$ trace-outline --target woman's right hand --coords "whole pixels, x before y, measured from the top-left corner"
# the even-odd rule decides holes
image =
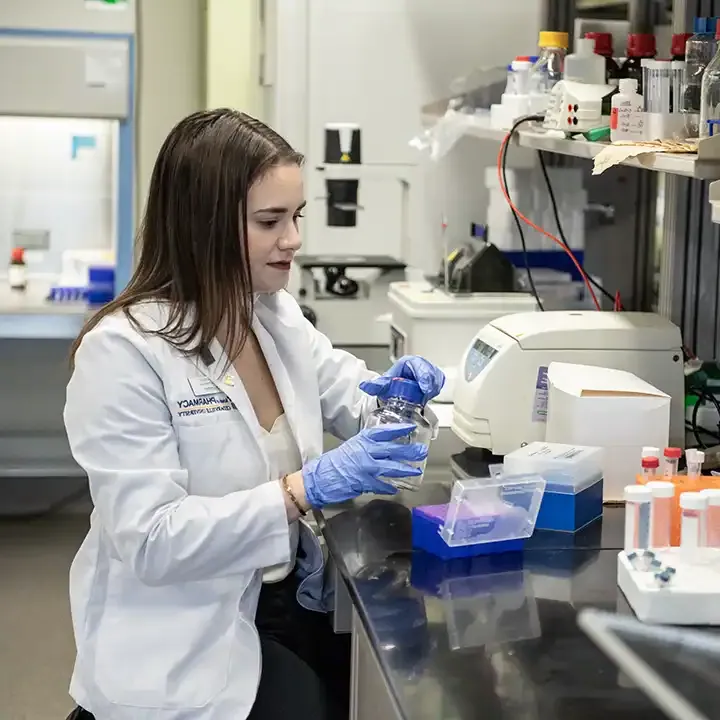
[[[380,477],[397,478],[418,476],[422,473],[421,469],[408,464],[410,462],[422,462],[427,456],[428,448],[421,444],[398,444],[392,441],[407,436],[416,428],[413,424],[389,424],[363,430],[339,446],[306,463],[302,470],[305,493],[308,503],[315,508],[352,499],[364,493],[371,493],[391,495],[397,492],[396,488],[380,479]]]

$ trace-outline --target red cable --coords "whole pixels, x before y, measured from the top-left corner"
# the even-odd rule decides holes
[[[516,208],[509,195],[503,180],[502,169],[502,159],[504,150],[511,137],[511,133],[508,133],[502,143],[499,151],[497,165],[498,176],[501,190],[506,200],[511,208],[521,220],[535,230],[551,240],[561,247],[569,256],[578,270],[590,294],[595,306],[598,311],[602,310],[588,277],[586,273],[571,250],[559,239],[553,235],[537,225],[525,216]],[[619,295],[616,295],[616,306],[619,301]]]

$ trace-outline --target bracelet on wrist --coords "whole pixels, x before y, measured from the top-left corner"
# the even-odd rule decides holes
[[[281,485],[284,491],[290,499],[293,504],[300,514],[301,516],[305,516],[309,510],[303,508],[299,502],[295,494],[291,488],[289,482],[289,478],[288,473],[282,477],[281,481]]]

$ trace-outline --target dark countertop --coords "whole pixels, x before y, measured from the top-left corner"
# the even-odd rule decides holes
[[[320,516],[320,523],[329,550],[347,584],[354,606],[367,632],[395,701],[407,720],[429,719],[576,720],[658,720],[664,717],[643,694],[621,678],[617,669],[576,625],[577,610],[590,606],[612,611],[630,612],[616,585],[616,563],[623,536],[623,509],[607,507],[602,520],[575,534],[537,532],[523,553],[443,562],[411,547],[411,505],[441,503],[449,497],[449,483],[426,485],[417,493],[399,494],[392,500],[361,501],[334,515]]]

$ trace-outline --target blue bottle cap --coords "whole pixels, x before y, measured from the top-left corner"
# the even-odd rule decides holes
[[[539,58],[539,56],[530,56],[530,62],[534,64],[538,62]]]
[[[710,34],[714,36],[716,31],[718,17],[695,17],[693,23],[693,31],[695,35],[700,34],[705,35]]]
[[[389,393],[389,397],[401,399],[417,405],[422,405],[424,400],[424,394],[419,385],[416,381],[404,378],[393,378],[390,384]]]

